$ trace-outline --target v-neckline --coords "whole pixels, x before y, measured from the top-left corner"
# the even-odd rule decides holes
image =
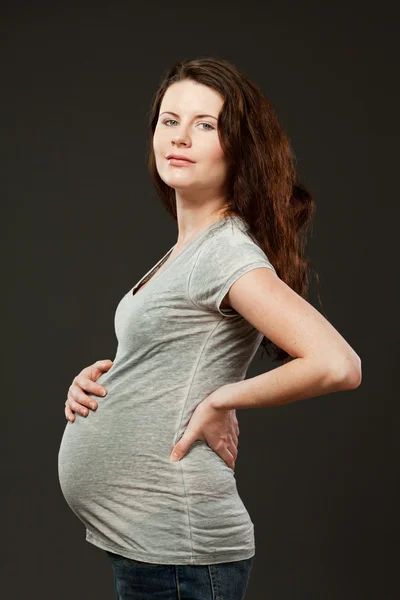
[[[139,293],[141,284],[148,278],[146,285],[142,287],[148,287],[153,281],[159,277],[175,264],[176,261],[197,241],[207,233],[223,221],[226,221],[231,219],[235,219],[235,215],[230,217],[225,217],[216,221],[197,234],[193,239],[184,246],[180,252],[165,268],[158,272],[158,267],[161,267],[168,258],[176,246],[176,243],[136,284],[130,291],[130,296],[135,297]]]
[[[145,281],[147,277],[149,277],[146,286],[157,276],[158,267],[162,266],[172,252],[176,245],[176,243],[152,268],[146,273],[132,289],[130,293],[132,297],[136,296],[141,288],[141,284]],[[165,269],[166,270],[170,265],[167,265]],[[176,260],[174,259],[170,264],[171,264]],[[179,254],[176,258],[178,258]],[[161,271],[159,274],[161,275]]]

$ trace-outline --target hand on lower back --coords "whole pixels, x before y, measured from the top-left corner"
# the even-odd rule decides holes
[[[177,456],[177,460],[182,459],[187,452],[195,440],[202,440],[223,459],[230,468],[234,469],[237,455],[239,429],[235,409],[229,409],[215,408],[211,403],[211,395],[198,404],[192,415],[184,433],[175,445],[171,452],[170,459],[175,463],[173,453]],[[217,394],[218,390],[212,393]]]

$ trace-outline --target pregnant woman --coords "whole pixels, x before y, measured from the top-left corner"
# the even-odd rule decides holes
[[[254,525],[238,493],[234,472],[239,432],[235,409],[271,407],[340,390],[355,389],[361,382],[361,362],[353,348],[307,300],[308,262],[304,254],[305,230],[312,216],[313,198],[298,181],[291,147],[266,96],[228,61],[206,58],[177,63],[165,76],[155,96],[151,112],[149,167],[156,189],[178,228],[178,241],[121,299],[115,311],[115,330],[118,343],[114,362],[98,363],[83,370],[70,387],[65,410],[68,419],[58,456],[60,485],[69,506],[86,527],[86,540],[105,551],[113,566],[116,598],[203,600],[243,600],[255,555]],[[275,350],[275,359],[282,364],[267,373],[245,380],[247,369],[261,343]]]

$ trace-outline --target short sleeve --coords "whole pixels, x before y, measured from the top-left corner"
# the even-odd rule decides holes
[[[215,311],[226,317],[235,317],[238,313],[232,307],[222,308],[221,302],[235,281],[250,270],[261,267],[269,268],[276,273],[275,269],[262,249],[246,235],[237,231],[234,235],[219,235],[205,241],[199,251],[192,269],[188,286],[189,298],[198,308]]]

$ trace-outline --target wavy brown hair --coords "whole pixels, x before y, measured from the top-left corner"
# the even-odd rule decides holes
[[[153,148],[153,138],[159,115],[160,104],[168,87],[174,83],[185,80],[191,80],[216,90],[225,99],[218,118],[219,138],[227,163],[226,197],[227,203],[224,215],[238,214],[246,222],[250,236],[264,252],[275,268],[278,276],[299,295],[308,300],[310,260],[305,255],[307,237],[315,207],[312,196],[300,181],[296,167],[296,158],[288,137],[281,126],[272,105],[261,90],[238,68],[225,60],[212,57],[202,57],[197,59],[180,61],[166,71],[154,96],[149,116],[150,136],[148,151],[148,168],[157,192],[170,215],[177,221],[175,191],[162,180],[158,173]],[[261,344],[274,361],[288,361],[292,357],[264,336]],[[314,270],[318,284],[320,279]],[[318,292],[318,301],[322,304]]]

